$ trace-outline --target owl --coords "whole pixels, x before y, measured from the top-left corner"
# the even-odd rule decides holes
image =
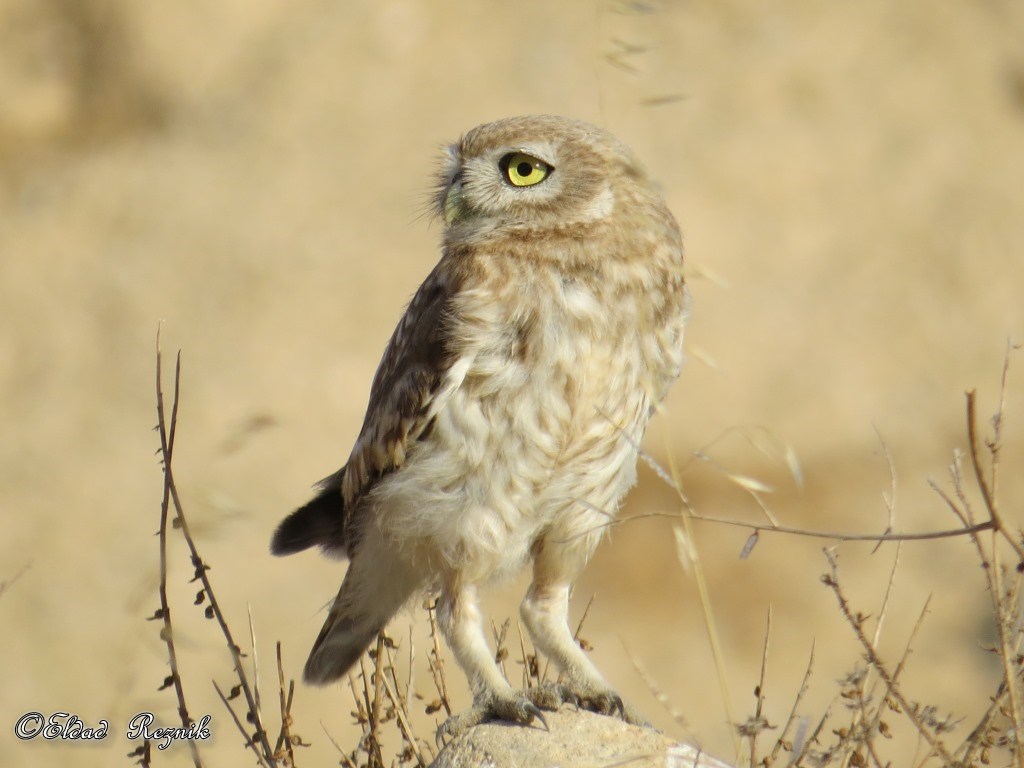
[[[576,643],[567,623],[569,592],[636,476],[637,450],[646,426],[680,371],[687,306],[681,234],[655,183],[626,146],[596,125],[555,115],[506,118],[474,128],[446,150],[433,207],[444,225],[440,260],[418,289],[393,333],[374,377],[363,427],[343,468],[319,483],[316,498],[287,517],[272,536],[272,553],[289,554],[315,546],[349,561],[343,581],[303,671],[306,682],[323,685],[346,674],[394,614],[418,594],[437,593],[439,627],[473,692],[473,705],[442,724],[439,734],[453,736],[478,723],[496,719],[528,724],[566,702],[635,722],[643,721],[617,694]],[[514,574],[528,564],[533,580],[521,604],[521,619],[535,646],[560,669],[560,682],[517,692],[505,680],[485,639],[477,588]]]

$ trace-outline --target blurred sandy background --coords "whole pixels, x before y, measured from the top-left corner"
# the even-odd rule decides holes
[[[946,528],[954,522],[927,486],[963,443],[963,389],[977,385],[984,417],[994,410],[1006,339],[1024,337],[1024,6],[1009,0],[968,3],[825,3],[681,2],[418,2],[0,0],[0,581],[29,568],[0,598],[0,763],[7,765],[127,765],[124,723],[142,709],[175,723],[173,694],[155,690],[168,672],[155,623],[160,473],[155,455],[154,338],[162,320],[165,351],[183,350],[184,372],[175,475],[216,588],[242,640],[250,604],[269,695],[274,640],[282,639],[289,671],[297,676],[343,568],[313,554],[275,561],[266,552],[273,525],[347,456],[380,352],[409,296],[437,259],[438,228],[418,217],[440,144],[489,119],[518,113],[557,112],[594,120],[618,133],[653,168],[684,228],[696,302],[689,364],[646,443],[656,457],[683,460],[725,433],[709,452],[726,470],[755,476],[778,489],[767,501],[788,525],[862,532],[883,530],[889,474],[875,429],[885,438],[898,470],[897,526],[905,531]],[[600,668],[659,726],[684,737],[635,671],[629,653],[643,664],[707,750],[729,756],[731,745],[692,578],[679,565],[668,519],[620,525],[578,584],[573,616],[597,594],[585,632]],[[817,671],[803,712],[818,717],[858,654],[820,577],[823,541],[769,535],[742,561],[743,530],[705,524],[698,531],[738,716],[751,712],[767,605],[775,608],[767,719],[784,722],[814,638]],[[883,652],[897,655],[927,594],[936,595],[905,678],[908,694],[972,719],[978,717],[999,674],[980,645],[992,638],[982,577],[966,541],[905,545]],[[229,682],[229,661],[214,626],[192,608],[187,558],[175,540],[171,575],[183,669],[193,715],[213,713],[215,740],[204,748],[210,765],[251,763],[208,681]],[[337,762],[320,723],[346,748],[353,746],[347,690],[298,688],[295,729],[314,745],[300,757],[305,766]],[[30,709],[111,721],[112,737],[94,746],[16,742],[12,723]],[[753,502],[709,462],[695,462],[683,477],[698,513],[760,520]],[[847,544],[840,555],[851,597],[866,614],[877,610],[893,551]],[[1011,370],[1004,476],[1006,513],[1021,516],[1024,417],[1024,359]],[[804,490],[733,430],[759,424],[789,443],[803,462]],[[673,493],[645,471],[625,513],[677,510]],[[498,621],[515,610],[521,585],[494,590],[487,606]],[[180,745],[155,764],[188,764]],[[460,706],[469,699],[455,671],[449,680]],[[420,647],[419,687],[429,694]]]

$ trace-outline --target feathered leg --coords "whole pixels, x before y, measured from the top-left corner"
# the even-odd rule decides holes
[[[504,678],[486,641],[478,606],[475,586],[462,584],[454,577],[443,583],[438,608],[438,619],[442,633],[458,664],[466,674],[473,694],[473,705],[467,710],[452,716],[438,729],[437,737],[439,744],[443,737],[455,737],[474,725],[491,720],[504,720],[528,725],[536,718],[546,725],[541,709],[523,692],[516,692]]]
[[[544,687],[533,700],[546,695],[548,708],[563,702],[576,703],[583,708],[603,714],[617,714],[629,723],[643,725],[646,721],[614,691],[573,638],[568,625],[568,601],[572,582],[585,564],[590,552],[585,542],[574,546],[541,539],[534,548],[533,580],[519,610],[533,644],[562,672],[565,681]]]

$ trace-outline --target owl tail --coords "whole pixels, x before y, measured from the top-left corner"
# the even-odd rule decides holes
[[[369,647],[386,624],[386,620],[382,621],[369,616],[355,616],[348,613],[336,613],[333,609],[315,642],[305,666],[303,676],[305,682],[314,685],[325,685],[343,676],[353,667],[360,657]]]
[[[326,554],[343,557],[348,555],[345,537],[345,507],[341,492],[341,481],[344,475],[343,469],[318,484],[319,494],[307,504],[292,513],[282,521],[274,533],[271,543],[271,553],[278,556],[293,554],[317,545],[321,547]]]
[[[304,669],[304,681],[310,684],[325,685],[345,675],[369,647],[391,618],[422,585],[422,580],[410,569],[379,548],[376,541],[364,541],[351,562],[338,594],[330,610],[329,615],[314,644]]]

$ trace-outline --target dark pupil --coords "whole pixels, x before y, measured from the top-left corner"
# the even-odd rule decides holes
[[[524,161],[519,163],[516,167],[516,171],[518,175],[524,177],[529,176],[533,169],[533,166],[529,163]]]

